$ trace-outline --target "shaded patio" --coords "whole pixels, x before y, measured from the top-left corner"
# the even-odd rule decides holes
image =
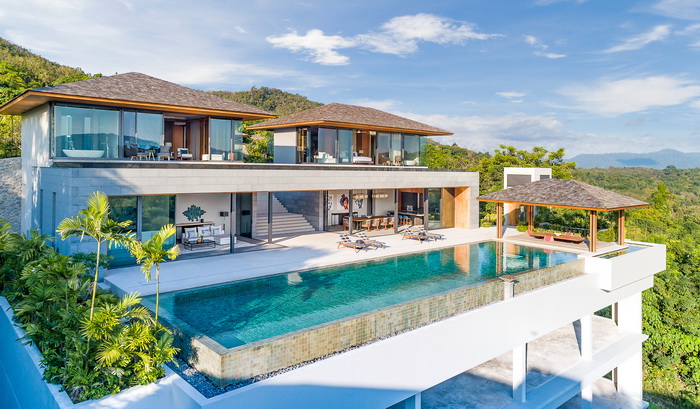
[[[496,202],[496,230],[497,238],[503,238],[503,208],[505,203],[524,205],[526,209],[526,219],[529,232],[534,229],[534,207],[539,206],[583,210],[589,212],[589,224],[588,243],[590,252],[596,252],[598,247],[598,212],[617,211],[617,244],[623,245],[625,238],[625,210],[637,208],[647,207],[648,203],[614,192],[571,179],[544,179],[531,183],[479,196],[477,200],[483,202]]]

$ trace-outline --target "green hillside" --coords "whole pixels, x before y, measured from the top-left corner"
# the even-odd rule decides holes
[[[282,116],[316,107],[324,104],[312,101],[303,96],[286,92],[275,88],[261,87],[253,87],[248,91],[241,91],[237,92],[225,91],[210,91],[211,94],[227,99],[253,106],[276,114]]]

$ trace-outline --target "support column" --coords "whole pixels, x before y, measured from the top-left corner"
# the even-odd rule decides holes
[[[586,315],[577,320],[578,328],[579,346],[582,360],[591,361],[593,357],[593,347],[592,324],[592,315]],[[583,386],[580,393],[581,401],[581,409],[592,409],[592,400],[593,396],[592,385]]]
[[[237,197],[236,193],[231,193],[230,196],[229,219],[229,225],[230,247],[230,253],[234,253],[235,242],[236,224],[236,203]]]
[[[528,230],[530,230],[530,231],[534,229],[534,206],[532,205],[527,205],[526,208],[526,221],[528,226]]]
[[[597,211],[591,210],[589,220],[589,249],[592,253],[597,251]]]
[[[620,245],[624,245],[625,243],[625,211],[626,210],[622,209],[618,211],[618,219],[617,224],[618,222],[618,227],[617,231],[618,239],[617,243]]]
[[[503,203],[497,203],[496,206],[496,230],[497,228],[496,237],[498,238],[502,238],[503,236]]]
[[[273,207],[272,202],[273,198],[273,194],[272,192],[268,192],[268,224],[267,241],[268,243],[272,243],[273,221],[273,216],[272,211]]]
[[[588,386],[584,388],[583,387],[580,393],[581,401],[581,409],[592,409],[593,407],[592,403],[593,397],[593,395],[592,386]]]
[[[348,197],[348,235],[352,235],[354,226],[353,215],[354,204],[353,195],[353,190],[349,190]]]
[[[404,401],[404,405],[405,409],[421,409],[421,393],[417,393],[417,394],[405,400]]]
[[[429,193],[428,188],[424,189],[423,217],[423,225],[424,229],[428,229],[429,197]]]
[[[638,352],[619,365],[614,372],[616,384],[618,392],[624,396],[642,401],[642,358],[641,345],[639,345]],[[637,293],[616,303],[617,319],[617,325],[622,330],[634,333],[642,333],[642,297],[641,293]]]
[[[398,215],[399,209],[399,203],[398,199],[399,197],[399,193],[398,189],[394,189],[394,234],[398,234],[399,228],[399,219]]]
[[[526,386],[527,364],[527,344],[524,344],[513,349],[512,353],[513,355],[513,375],[512,379],[513,401],[521,403],[526,401],[526,395],[527,391]]]

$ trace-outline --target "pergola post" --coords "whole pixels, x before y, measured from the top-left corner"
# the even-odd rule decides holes
[[[623,209],[619,209],[618,211],[617,232],[618,238],[617,242],[620,246],[625,244],[625,210]]]
[[[496,205],[496,230],[497,228],[496,237],[499,238],[499,239],[503,237],[503,207],[504,207],[503,203],[499,202]]]
[[[529,232],[530,231],[534,230],[534,205],[527,205],[526,208],[526,220]]]
[[[591,209],[590,213],[589,224],[589,249],[592,253],[597,251],[597,222],[598,220],[597,211]]]

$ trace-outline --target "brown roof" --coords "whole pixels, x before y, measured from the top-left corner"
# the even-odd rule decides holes
[[[91,103],[101,105],[139,107],[147,109],[172,110],[177,112],[227,115],[234,114],[241,117],[253,119],[269,118],[275,115],[266,111],[250,106],[225,99],[197,90],[139,73],[133,72],[46,87],[36,88],[26,91],[0,108],[1,114],[19,114],[51,100],[56,100]]]
[[[310,109],[267,121],[248,127],[248,129],[271,129],[296,126],[323,125],[338,127],[349,127],[365,129],[408,132],[426,135],[451,135],[451,132],[392,114],[372,108],[335,103]]]
[[[527,184],[479,196],[477,200],[490,202],[513,203],[554,207],[577,208],[581,209],[606,211],[648,206],[648,203],[601,188],[571,179],[544,179]]]

